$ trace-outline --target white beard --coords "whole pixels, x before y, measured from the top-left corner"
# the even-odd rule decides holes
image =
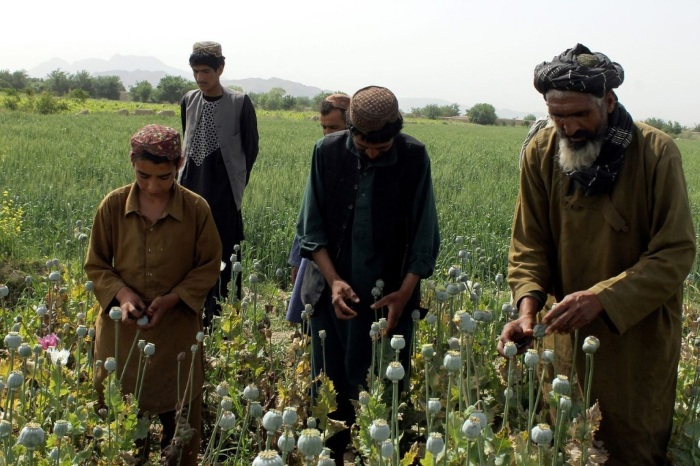
[[[575,144],[563,137],[560,137],[559,146],[558,162],[563,171],[568,173],[577,170],[581,170],[591,167],[599,155],[603,142],[599,139],[591,140],[587,141],[583,147],[576,148]]]

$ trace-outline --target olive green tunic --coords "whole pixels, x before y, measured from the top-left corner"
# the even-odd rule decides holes
[[[608,465],[630,465],[663,464],[671,430],[681,338],[682,285],[692,265],[695,254],[695,237],[679,150],[667,135],[644,124],[636,124],[631,144],[626,151],[623,165],[611,195],[584,197],[581,189],[562,172],[557,162],[558,140],[554,127],[542,129],[529,144],[521,164],[520,191],[515,210],[509,260],[509,281],[516,303],[525,295],[553,294],[559,300],[569,293],[588,289],[595,293],[604,306],[604,312],[590,324],[579,330],[579,345],[588,334],[600,338],[600,349],[595,353],[592,401],[599,400],[603,419],[598,436],[611,456]],[[585,355],[578,349],[577,369],[583,384]]]
[[[175,410],[177,401],[177,355],[183,351],[186,356],[181,366],[180,389],[185,390],[192,360],[191,346],[196,343],[196,335],[202,328],[201,310],[206,294],[215,283],[219,275],[221,257],[221,243],[209,207],[204,199],[174,183],[170,202],[162,217],[154,224],[139,213],[138,186],[134,183],[111,192],[102,201],[95,216],[85,268],[88,278],[94,282],[96,295],[102,311],[97,318],[95,359],[104,360],[115,355],[115,326],[107,314],[111,306],[118,306],[115,296],[122,286],[129,286],[148,305],[155,298],[173,291],[182,300],[164,316],[156,327],[141,331],[138,338],[155,345],[155,354],[151,357],[146,370],[139,407],[151,413],[161,413]],[[121,375],[138,326],[119,324],[118,366],[116,374]],[[138,364],[138,347],[129,361],[123,384],[124,393],[134,393]],[[203,378],[201,347],[194,361],[193,397],[201,391]],[[104,369],[97,371],[96,388],[100,388],[106,373]]]

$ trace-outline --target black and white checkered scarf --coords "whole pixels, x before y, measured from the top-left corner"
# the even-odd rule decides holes
[[[594,164],[585,169],[568,172],[567,176],[578,182],[585,190],[585,196],[594,196],[611,192],[624,160],[624,152],[630,144],[632,139],[633,119],[623,106],[618,101],[613,112],[608,115],[608,127],[600,153]]]

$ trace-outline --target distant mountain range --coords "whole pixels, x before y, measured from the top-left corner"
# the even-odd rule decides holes
[[[192,71],[170,67],[155,57],[145,56],[122,55],[116,54],[108,60],[95,58],[84,59],[71,63],[59,58],[53,58],[26,71],[31,77],[44,78],[51,72],[58,69],[72,74],[84,70],[96,76],[107,75],[119,77],[127,90],[137,82],[147,81],[155,87],[164,76],[179,76],[188,80],[192,80]],[[312,97],[322,92],[333,92],[320,88],[274,77],[269,79],[257,78],[251,78],[232,80],[223,80],[222,84],[226,86],[240,86],[245,92],[264,93],[275,87],[283,88],[288,95],[299,97]],[[413,108],[419,108],[431,104],[436,104],[441,106],[455,103],[443,99],[429,98],[403,98],[399,96],[401,111],[408,112]],[[520,112],[507,109],[496,109],[497,115],[501,118],[521,118],[530,112]],[[473,105],[460,104],[460,110],[462,114]],[[535,113],[539,117],[544,115]]]

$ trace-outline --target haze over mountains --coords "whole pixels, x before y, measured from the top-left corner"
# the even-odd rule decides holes
[[[172,67],[167,65],[157,58],[151,56],[117,55],[112,56],[109,60],[94,58],[88,58],[71,63],[60,58],[53,58],[26,71],[31,77],[44,78],[54,70],[59,69],[71,74],[84,70],[98,76],[103,75],[118,76],[127,90],[139,81],[147,81],[155,87],[164,76],[179,76],[188,80],[192,80],[191,71]],[[279,78],[266,78],[222,79],[222,84],[226,86],[240,86],[245,92],[264,93],[275,87],[284,89],[288,95],[295,96],[312,97],[322,92],[333,92],[340,89],[325,89]],[[425,97],[421,98],[397,96],[399,100],[402,111],[408,112],[415,107],[423,107],[430,104],[447,105],[454,103],[443,99]],[[496,109],[497,115],[501,118],[521,118],[529,113],[533,113],[538,116],[544,116],[536,112],[520,111],[515,111],[508,109]],[[477,102],[467,103],[455,102],[460,105],[460,109],[462,114]],[[355,90],[343,89],[341,91],[350,93]]]

